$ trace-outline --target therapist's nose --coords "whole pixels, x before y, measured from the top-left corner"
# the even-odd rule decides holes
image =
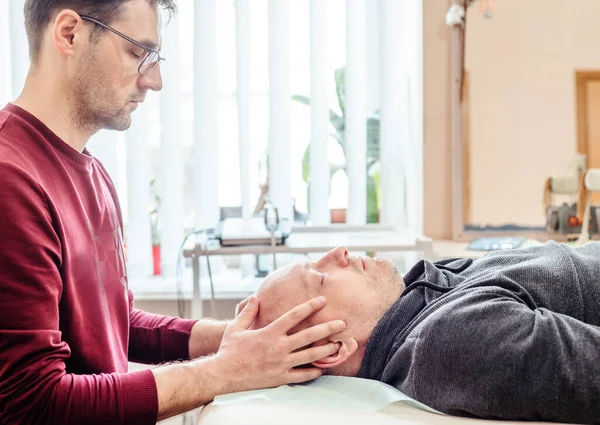
[[[162,76],[160,67],[160,63],[156,63],[153,67],[148,70],[145,74],[140,76],[138,80],[138,86],[151,90],[155,91],[159,91],[163,88]]]
[[[322,266],[330,266],[347,267],[349,263],[349,255],[348,250],[344,247],[336,247],[321,258],[320,262]]]

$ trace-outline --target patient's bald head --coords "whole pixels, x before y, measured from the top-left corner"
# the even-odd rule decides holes
[[[357,375],[368,339],[378,321],[400,295],[404,289],[404,283],[392,262],[384,258],[350,257],[347,250],[341,246],[324,255],[319,261],[314,263],[307,261],[278,269],[269,275],[256,293],[260,303],[259,313],[253,325],[254,329],[264,327],[294,307],[316,296],[325,296],[328,305],[291,332],[293,333],[314,325],[337,319],[344,320],[347,326],[344,331],[318,343],[340,342],[340,351],[336,354],[313,364],[327,369],[326,373],[349,376]]]

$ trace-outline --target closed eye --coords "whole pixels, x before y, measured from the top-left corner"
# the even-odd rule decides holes
[[[130,52],[133,57],[137,59],[141,59],[141,55],[138,54],[132,51],[133,52]]]

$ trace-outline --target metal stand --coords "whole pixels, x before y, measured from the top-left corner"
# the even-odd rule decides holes
[[[271,248],[275,248],[276,246],[275,231],[279,225],[280,222],[277,208],[271,203],[267,202],[264,209],[265,213],[264,219],[266,228],[269,230],[271,237]],[[277,269],[276,256],[275,250],[272,254],[273,258],[273,270]]]

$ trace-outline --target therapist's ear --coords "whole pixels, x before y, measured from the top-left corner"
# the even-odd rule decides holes
[[[333,342],[339,343],[339,348],[337,352],[327,357],[314,362],[312,362],[313,366],[324,369],[336,367],[344,362],[358,350],[358,342],[353,338],[342,339],[344,340],[330,341],[324,340],[313,344],[313,346],[322,345]]]

